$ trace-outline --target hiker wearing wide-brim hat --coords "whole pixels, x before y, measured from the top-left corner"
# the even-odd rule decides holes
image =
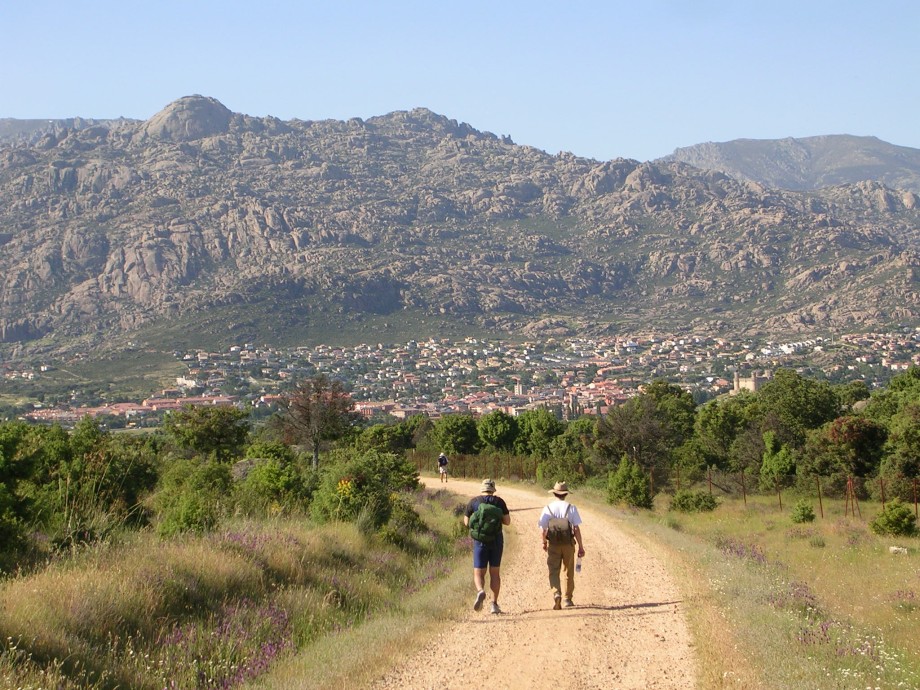
[[[570,493],[567,486],[567,482],[556,482],[553,489],[548,491],[558,497],[563,497]]]
[[[487,568],[489,573],[489,583],[493,598],[490,611],[494,614],[502,613],[497,602],[501,586],[500,567],[503,550],[502,525],[509,525],[511,520],[510,512],[504,500],[496,495],[495,481],[489,478],[482,481],[479,495],[470,500],[464,512],[464,524],[470,528],[470,535],[473,541],[473,579],[477,592],[474,602],[474,611],[481,610],[485,597],[485,575]]]
[[[561,570],[564,566],[566,573],[566,583],[564,595],[564,606],[569,607],[574,606],[573,598],[576,548],[578,559],[585,555],[580,526],[582,521],[576,507],[567,500],[570,492],[565,481],[559,481],[549,492],[556,498],[543,508],[538,524],[542,532],[542,548],[546,552],[550,586],[554,596],[554,610],[562,609],[563,595],[561,580]]]

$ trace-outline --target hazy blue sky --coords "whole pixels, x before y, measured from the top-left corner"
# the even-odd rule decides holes
[[[147,119],[176,98],[196,93],[214,97],[236,112],[307,120],[361,118],[419,106],[552,153],[563,150],[598,159],[625,157],[647,160],[671,153],[676,147],[739,138],[775,138],[833,134],[873,135],[893,143],[920,148],[920,88],[920,2],[913,0],[649,0],[443,2],[264,0],[252,2],[206,0],[0,0],[0,118],[119,117]]]

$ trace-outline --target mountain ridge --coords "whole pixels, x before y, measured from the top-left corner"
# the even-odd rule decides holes
[[[47,133],[35,140],[0,145],[0,340],[9,349],[98,345],[141,328],[184,320],[190,328],[226,311],[246,333],[265,334],[270,313],[278,332],[301,325],[415,314],[483,329],[533,336],[588,330],[665,327],[725,333],[796,333],[811,329],[856,329],[918,322],[918,195],[868,181],[803,194],[773,189],[679,162],[597,161],[563,153],[551,155],[421,108],[361,120],[285,121],[230,112],[215,99],[191,95],[173,102],[145,122],[127,121]]]
[[[920,150],[888,143],[872,136],[822,135],[802,138],[788,138],[772,140],[740,139],[718,143],[710,142],[679,148],[674,153],[659,160],[664,163],[678,161],[704,169],[717,170],[736,179],[754,182],[771,187],[797,191],[809,191],[831,186],[874,180],[893,188],[920,193]]]

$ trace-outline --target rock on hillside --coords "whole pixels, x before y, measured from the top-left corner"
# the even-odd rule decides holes
[[[191,96],[177,100],[145,122],[140,131],[150,137],[167,142],[178,142],[191,141],[227,132],[233,113],[216,99],[199,96]]]
[[[174,102],[145,122],[62,130],[32,141],[0,146],[0,342],[66,344],[71,337],[105,339],[144,326],[181,327],[190,337],[203,328],[235,329],[267,340],[308,322],[330,324],[377,315],[416,314],[434,328],[440,319],[497,331],[535,334],[644,328],[725,333],[792,333],[808,330],[857,330],[918,322],[919,196],[869,181],[810,192],[785,192],[678,162],[598,161],[562,154],[553,156],[420,108],[349,121],[283,121],[232,113],[211,97],[191,96]]]

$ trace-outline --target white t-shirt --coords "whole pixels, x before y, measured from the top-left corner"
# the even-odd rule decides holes
[[[570,523],[574,526],[580,525],[582,521],[579,514],[576,506],[566,501],[555,499],[543,508],[538,524],[541,529],[547,529],[549,521],[552,517],[557,517],[561,518],[566,517],[566,508],[570,506],[567,516]]]

